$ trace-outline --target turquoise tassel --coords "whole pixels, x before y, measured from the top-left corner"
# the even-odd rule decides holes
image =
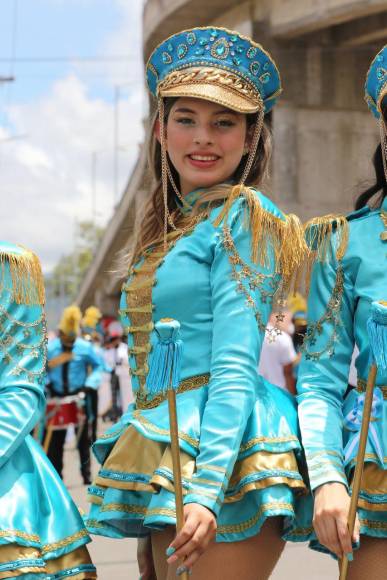
[[[386,371],[387,369],[387,302],[378,302],[374,301],[371,306],[371,314],[367,323],[367,327],[369,338],[372,357],[379,369]]]
[[[183,348],[183,342],[179,337],[180,329],[180,325],[178,321],[171,319],[162,319],[155,324],[155,329],[158,340],[157,344],[154,346],[152,360],[147,379],[147,390],[149,395],[154,396],[161,393],[165,393],[170,387],[175,390],[178,388],[180,381],[181,365]]]

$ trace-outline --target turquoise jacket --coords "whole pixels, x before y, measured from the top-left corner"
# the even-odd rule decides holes
[[[79,513],[58,475],[38,443],[30,435],[45,410],[44,390],[46,378],[45,371],[47,359],[45,317],[43,309],[44,290],[39,261],[33,253],[20,246],[0,242],[0,550],[3,545],[10,546],[7,555],[8,561],[1,560],[0,573],[13,575],[22,565],[32,569],[37,580],[54,580],[54,576],[46,568],[46,561],[63,556],[90,541]],[[59,570],[63,576],[74,575],[78,560],[74,557],[63,564],[65,569]],[[80,563],[78,572],[94,572],[94,565]],[[21,555],[26,547],[35,549],[29,551],[29,561],[24,561]]]
[[[355,463],[358,444],[365,384],[370,366],[370,351],[366,325],[372,301],[387,300],[387,199],[380,209],[374,210],[366,207],[349,215],[346,224],[339,226],[332,236],[330,253],[323,262],[317,262],[313,269],[308,307],[308,328],[303,358],[300,366],[298,384],[299,419],[312,489],[327,482],[341,482],[347,485],[347,475]],[[366,452],[366,461],[376,462],[382,469],[387,469],[387,374],[379,371],[377,377],[371,423]],[[344,398],[348,383],[349,368],[355,343],[360,353],[356,361],[358,376],[358,388]],[[313,225],[310,230],[313,238]]]
[[[38,288],[32,288],[33,281],[31,277],[31,289],[24,285],[24,281],[18,270],[18,261],[20,270],[25,256],[34,260],[33,254],[26,252],[23,248],[1,241],[0,250],[0,276],[1,280],[0,311],[1,336],[0,347],[1,358],[0,373],[0,468],[4,465],[35,426],[45,409],[44,384],[45,379],[46,343],[45,321],[42,306],[36,303],[38,297],[27,293],[37,294]],[[30,301],[34,303],[27,307],[22,301]]]
[[[278,394],[284,414],[280,414],[275,402],[271,400],[258,373],[258,362],[266,325],[272,306],[272,300],[281,283],[279,255],[283,257],[285,239],[291,248],[292,225],[271,201],[259,192],[251,192],[251,203],[257,208],[257,235],[262,237],[258,245],[263,254],[257,264],[252,261],[252,230],[246,221],[246,204],[243,198],[235,199],[221,225],[216,220],[224,206],[214,209],[175,244],[171,233],[169,252],[155,251],[135,266],[124,288],[121,303],[121,318],[128,337],[132,383],[136,404],[130,406],[120,423],[105,434],[93,447],[99,461],[103,463],[120,434],[129,422],[147,438],[168,442],[169,438],[169,422],[166,402],[161,399],[154,405],[148,390],[147,378],[152,372],[154,346],[158,339],[153,324],[163,318],[173,318],[181,323],[181,336],[184,346],[181,371],[181,395],[177,396],[181,448],[196,459],[196,469],[184,499],[185,503],[198,502],[219,514],[234,465],[243,448],[247,455],[259,450],[281,452],[299,448],[296,417],[291,402],[283,403],[287,395]],[[104,476],[120,479],[121,473],[107,474],[100,472]],[[288,253],[291,260],[296,252],[294,246]],[[302,480],[297,472],[287,475]],[[258,401],[266,408],[260,413]],[[272,410],[271,416],[265,415],[269,406]]]
[[[102,358],[95,348],[93,343],[82,338],[77,338],[72,349],[73,358],[68,364],[68,394],[76,393],[81,389],[85,387],[96,389],[100,386],[104,369],[104,362]],[[63,395],[64,391],[62,371],[63,371],[63,365],[58,366],[48,370],[48,379],[52,386],[53,392],[58,395]],[[55,338],[48,343],[48,361],[60,355],[63,351],[63,347],[60,338]]]

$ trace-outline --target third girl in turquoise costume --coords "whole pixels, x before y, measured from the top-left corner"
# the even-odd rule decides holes
[[[90,540],[79,512],[52,465],[39,445],[30,434],[40,420],[45,408],[44,385],[47,358],[43,279],[38,258],[33,253],[22,246],[1,242],[0,247],[0,579],[41,580],[61,580],[68,577],[74,580],[91,580],[96,578],[96,571],[91,561],[86,545]]]
[[[314,219],[308,226],[307,234],[318,259],[313,271],[308,309],[308,325],[304,357],[300,368],[298,385],[299,397],[299,412],[303,443],[305,447],[311,485],[315,498],[314,528],[316,533],[311,536],[313,548],[328,550],[340,557],[346,552],[352,560],[352,546],[347,527],[347,517],[350,499],[349,492],[358,446],[365,387],[370,365],[370,351],[366,325],[372,301],[387,301],[387,136],[386,132],[387,112],[387,46],[374,59],[367,76],[366,87],[366,100],[375,117],[380,120],[381,142],[374,157],[376,183],[359,198],[356,211],[345,218],[341,216]],[[353,540],[357,543],[360,538],[360,549],[353,554],[354,560],[349,568],[348,580],[379,580],[387,575],[387,376],[379,370],[377,377],[358,512],[358,519]],[[344,397],[347,388],[350,363],[355,343],[360,351],[356,363],[358,379],[357,388]]]

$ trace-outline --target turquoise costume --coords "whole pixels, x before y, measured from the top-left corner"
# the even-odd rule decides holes
[[[274,246],[292,242],[291,218],[283,215],[272,202],[257,191],[249,190],[250,200],[260,218],[257,228],[261,236],[261,249],[268,235],[264,265],[254,263],[251,258],[252,231],[245,224],[246,198],[237,198],[226,213],[224,205],[215,209],[208,208],[193,218],[190,207],[203,192],[194,192],[185,198],[188,208],[181,217],[178,230],[169,234],[167,248],[156,244],[133,269],[123,289],[121,304],[121,319],[128,335],[132,384],[135,400],[118,422],[95,443],[94,452],[102,466],[94,484],[89,490],[92,506],[87,524],[90,531],[114,537],[136,537],[175,522],[175,516],[167,402],[162,394],[153,394],[149,378],[157,375],[157,361],[153,360],[153,348],[158,340],[153,326],[158,320],[169,317],[179,320],[184,348],[177,400],[185,503],[197,502],[211,509],[218,518],[217,541],[237,541],[258,533],[266,517],[288,515],[288,537],[293,529],[295,495],[306,490],[297,463],[300,452],[295,402],[291,395],[267,383],[258,374],[258,360],[273,296],[281,284],[280,265],[275,259]]]
[[[64,391],[62,365],[49,369],[48,377],[50,382],[53,394],[56,396],[70,395],[78,392],[85,387],[92,389],[98,389],[102,380],[102,373],[104,369],[104,362],[102,357],[91,342],[77,336],[71,350],[73,357],[68,364],[68,375],[66,387],[66,392]],[[48,359],[49,361],[61,355],[64,351],[60,338],[55,338],[48,343]]]
[[[165,194],[167,177],[173,185],[163,140],[163,97],[187,96],[206,99],[242,113],[257,113],[255,131],[244,173],[238,184],[220,184],[221,195],[214,201],[204,201],[208,191],[198,190],[182,197],[174,186],[173,212],[165,211],[170,229],[164,240],[156,240],[141,256],[129,273],[121,298],[121,321],[127,333],[134,400],[118,423],[96,442],[93,452],[102,466],[89,492],[92,505],[87,525],[92,532],[118,538],[145,536],[175,522],[175,505],[168,409],[165,393],[160,388],[167,375],[160,359],[158,325],[165,318],[178,320],[183,348],[177,392],[177,408],[184,503],[198,503],[210,509],[217,517],[217,542],[233,542],[257,534],[265,520],[272,516],[287,516],[287,536],[293,533],[295,497],[306,489],[298,468],[300,449],[295,401],[289,394],[263,381],[258,372],[259,356],[273,299],[286,294],[290,276],[298,264],[304,249],[303,233],[296,216],[284,216],[273,203],[258,191],[243,185],[254,158],[265,111],[270,109],[281,90],[278,72],[270,56],[258,44],[236,33],[219,28],[197,28],[173,35],[156,48],[146,66],[149,89],[159,100],[163,189]]]
[[[0,578],[21,578],[25,580],[57,580],[67,577],[78,580],[95,578],[96,574],[85,546],[90,540],[79,512],[40,446],[29,434],[45,411],[44,387],[45,383],[46,345],[45,319],[42,305],[44,301],[44,290],[39,261],[31,252],[20,246],[16,246],[2,242],[0,246],[0,316],[1,330],[0,355]]]
[[[312,249],[318,258],[313,270],[308,308],[308,327],[298,382],[299,418],[312,490],[328,482],[341,482],[349,489],[356,460],[364,401],[364,393],[370,366],[370,348],[366,324],[369,317],[372,301],[387,300],[386,242],[387,238],[387,198],[379,209],[371,209],[366,206],[344,218],[318,218],[312,221],[306,231]],[[383,538],[387,538],[387,374],[379,369],[377,377],[365,459],[365,465],[358,508],[362,534]],[[385,67],[387,47],[383,48],[372,64],[366,81],[366,99],[373,113],[379,117],[387,80]],[[359,350],[356,365],[358,376],[357,388],[344,397],[347,388],[350,363],[355,344]],[[326,550],[317,541],[313,532],[305,529],[305,538],[312,539],[312,548]]]

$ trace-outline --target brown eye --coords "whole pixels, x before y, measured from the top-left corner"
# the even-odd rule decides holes
[[[194,123],[193,119],[186,117],[178,117],[180,118],[176,118],[176,122],[183,125],[189,125]]]
[[[221,119],[216,122],[216,124],[217,126],[222,127],[230,127],[235,126],[235,122],[229,119]]]

